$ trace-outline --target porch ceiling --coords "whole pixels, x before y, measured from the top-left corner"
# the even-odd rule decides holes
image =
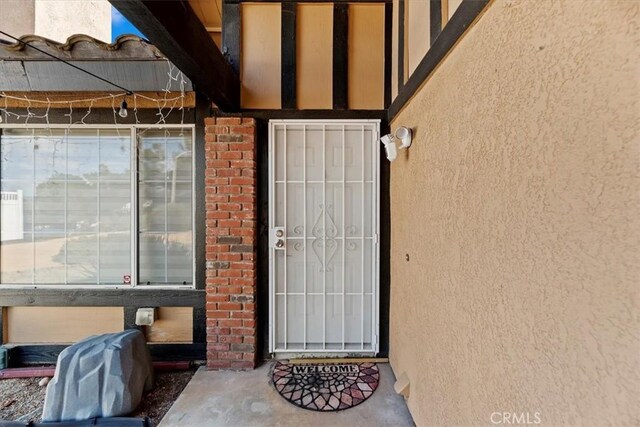
[[[185,74],[189,77],[199,91],[209,97],[222,111],[237,111],[240,107],[240,81],[187,0],[162,1],[146,0],[108,0],[117,9],[134,25]]]

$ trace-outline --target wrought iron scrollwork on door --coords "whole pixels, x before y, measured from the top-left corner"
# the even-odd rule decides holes
[[[323,204],[319,204],[320,212],[312,229],[312,233],[315,238],[312,243],[312,247],[321,267],[320,272],[332,272],[332,261],[337,249],[338,245],[335,238],[337,237],[338,231],[333,218],[329,211],[333,207],[329,204],[327,210]]]

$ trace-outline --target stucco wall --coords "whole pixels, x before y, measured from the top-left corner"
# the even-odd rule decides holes
[[[5,32],[13,36],[18,37],[34,33],[35,23],[35,0],[0,0],[0,29]],[[6,35],[1,38],[7,39]]]
[[[85,34],[106,42],[111,42],[111,5],[108,0],[35,0],[35,34],[49,38],[56,41],[63,42],[70,36],[76,34]]]
[[[534,423],[536,411],[543,425],[638,425],[640,421],[640,294],[640,1],[515,1],[496,0],[392,124],[414,127],[416,141],[408,153],[401,152],[391,169],[392,263],[390,330],[391,363],[397,376],[406,371],[411,380],[409,406],[417,425],[491,425],[493,412],[529,413],[529,420]]]

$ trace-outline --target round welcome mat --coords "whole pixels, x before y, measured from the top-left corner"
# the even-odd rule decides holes
[[[293,404],[302,408],[317,411],[337,411],[356,406],[371,396],[378,386],[379,380],[379,370],[375,363],[316,364],[293,364],[277,361],[273,371],[273,382],[276,389],[284,398]]]

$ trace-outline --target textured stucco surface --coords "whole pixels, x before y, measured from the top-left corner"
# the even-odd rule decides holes
[[[640,425],[640,323],[639,318],[640,230],[640,1],[515,1],[496,0],[392,124],[414,127],[416,141],[408,153],[402,152],[391,167],[392,263],[390,330],[391,363],[397,377],[405,371],[411,380],[409,406],[417,425],[491,425],[492,412],[529,413],[533,423],[537,411],[543,425]]]
[[[111,43],[111,5],[108,0],[35,0],[35,34],[63,43],[70,36],[76,34],[86,34],[105,42]]]

